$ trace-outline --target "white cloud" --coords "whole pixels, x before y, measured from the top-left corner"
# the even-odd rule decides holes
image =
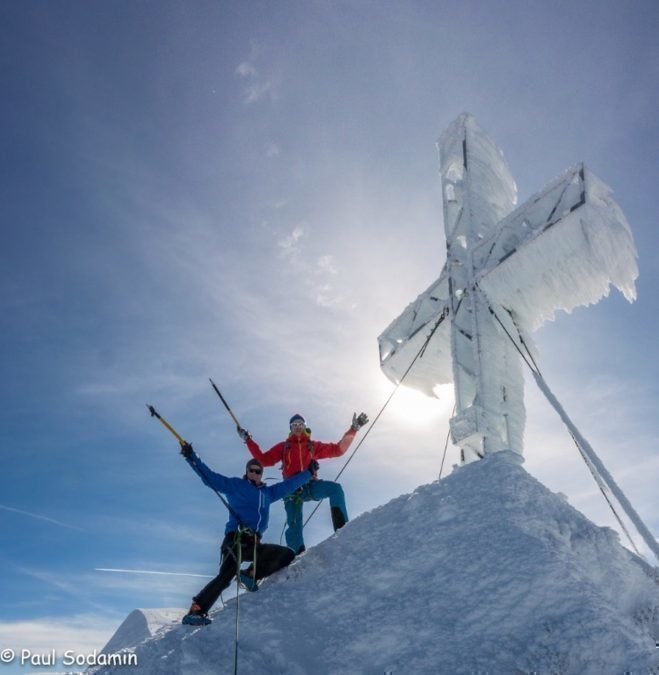
[[[313,301],[315,305],[324,308],[338,308],[349,309],[353,307],[354,303],[346,303],[345,292],[338,288],[332,278],[339,276],[339,271],[336,265],[334,256],[330,254],[321,255],[312,260],[301,254],[302,250],[300,242],[306,234],[304,225],[297,225],[290,234],[280,239],[277,243],[280,250],[280,255],[289,258],[288,268],[300,282],[300,287],[304,294]]]
[[[323,284],[317,286],[316,289],[315,300],[316,304],[322,307],[332,307],[337,305],[341,301],[341,297],[334,295],[332,284]]]
[[[273,83],[269,81],[264,81],[260,82],[256,82],[249,85],[244,89],[244,103],[249,104],[259,101],[272,91],[273,87]]]
[[[323,255],[318,258],[317,261],[316,273],[325,273],[335,275],[338,273],[334,263],[334,258],[330,255]]]
[[[255,62],[258,57],[259,51],[256,45],[252,41],[251,46],[251,53],[249,58],[238,65],[235,70],[236,75],[248,82],[243,90],[243,101],[247,105],[257,102],[267,96],[274,97],[276,93],[275,81],[273,78],[263,75],[256,66]]]
[[[279,240],[278,245],[282,255],[288,256],[295,252],[298,248],[298,244],[304,235],[305,233],[303,225],[296,225],[290,234]]]
[[[235,72],[242,77],[254,77],[257,75],[257,71],[253,64],[246,61],[238,65]]]
[[[60,656],[65,650],[71,650],[78,655],[84,655],[102,649],[117,628],[120,618],[94,614],[81,614],[63,617],[45,617],[29,621],[9,622],[0,622],[0,643],[6,648],[19,652],[24,649],[29,650],[34,654],[46,654],[55,649]]]

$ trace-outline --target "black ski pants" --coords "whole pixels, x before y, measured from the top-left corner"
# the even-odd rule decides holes
[[[221,557],[219,573],[193,599],[201,608],[204,613],[208,612],[222,593],[229,585],[238,572],[238,561],[252,561],[254,569],[254,579],[258,581],[289,565],[293,561],[295,555],[293,551],[287,547],[271,544],[261,544],[257,535],[251,533],[241,532],[238,539],[237,532],[229,532],[225,536],[221,546]]]

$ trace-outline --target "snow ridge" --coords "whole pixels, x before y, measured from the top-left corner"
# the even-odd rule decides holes
[[[581,675],[626,672],[659,673],[659,588],[656,570],[621,546],[615,531],[595,525],[523,470],[518,453],[504,451],[455,469],[449,477],[424,486],[348,523],[343,529],[296,560],[291,567],[265,581],[260,592],[241,597],[239,672],[291,675],[413,673],[509,673],[556,672]],[[233,673],[235,602],[215,612],[212,626],[195,630],[177,625],[134,648],[139,663],[131,672],[149,675]],[[120,669],[97,669],[98,675],[120,674]]]

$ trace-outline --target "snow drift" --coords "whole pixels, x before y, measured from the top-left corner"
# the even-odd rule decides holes
[[[500,452],[454,470],[447,478],[424,486],[350,522],[345,528],[295,561],[291,567],[265,581],[258,593],[241,596],[239,673],[280,673],[288,675],[414,673],[521,673],[542,672],[592,674],[628,672],[659,673],[659,588],[656,570],[621,546],[613,529],[598,527],[524,471],[516,453]],[[196,629],[179,625],[166,627],[134,648],[139,664],[130,671],[146,675],[186,673],[201,675],[233,672],[235,613],[235,599],[214,613],[211,627]],[[96,669],[96,674],[125,673],[120,669]]]

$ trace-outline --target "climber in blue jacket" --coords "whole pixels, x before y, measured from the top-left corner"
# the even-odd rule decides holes
[[[234,577],[238,574],[242,584],[250,591],[258,590],[257,582],[290,564],[294,558],[294,552],[287,547],[271,544],[262,544],[261,539],[268,525],[270,504],[288,495],[309,481],[318,466],[314,459],[311,463],[309,469],[279,483],[269,486],[262,481],[263,466],[257,459],[251,459],[247,462],[245,475],[241,478],[235,477],[230,478],[213,471],[201,460],[188,442],[181,445],[181,454],[208,487],[226,496],[230,514],[225,530],[225,536],[221,546],[221,559],[219,573],[194,597],[189,612],[183,617],[182,623],[192,625],[205,625],[211,622],[207,614],[224,589],[228,587]],[[242,573],[239,568],[242,561],[253,561],[248,571]]]

